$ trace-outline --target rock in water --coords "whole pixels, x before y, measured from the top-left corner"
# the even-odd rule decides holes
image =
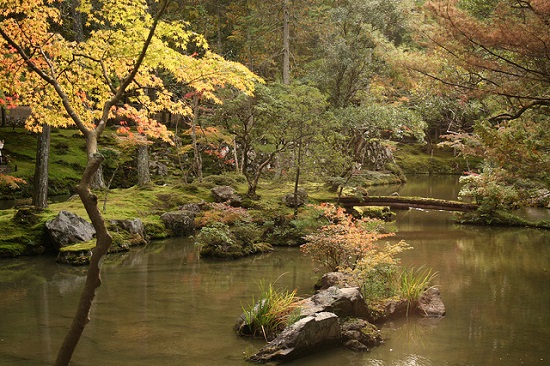
[[[249,358],[250,361],[262,363],[271,362],[284,362],[305,356],[313,353],[319,350],[340,345],[341,341],[341,332],[338,317],[336,314],[328,312],[321,312],[303,318],[287,328],[276,338],[270,342],[254,355]]]
[[[446,312],[445,306],[441,299],[440,292],[439,288],[435,287],[430,287],[424,292],[418,301],[417,307],[416,309],[417,313],[425,317],[429,317],[436,318],[445,316]]]

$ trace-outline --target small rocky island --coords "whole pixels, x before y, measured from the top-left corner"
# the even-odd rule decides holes
[[[415,304],[409,304],[407,300],[395,298],[388,299],[369,306],[362,295],[359,287],[349,287],[341,273],[326,273],[319,282],[323,285],[313,296],[298,301],[294,312],[299,314],[297,321],[287,327],[257,352],[248,358],[249,361],[261,363],[282,363],[306,356],[327,348],[343,346],[354,351],[368,351],[384,342],[376,324],[380,324],[388,320],[414,314],[424,317],[441,318],[445,316],[446,310],[437,287],[429,287]],[[256,315],[243,313],[239,317],[235,326],[235,331],[242,336],[251,335]],[[252,311],[259,309],[262,299]]]

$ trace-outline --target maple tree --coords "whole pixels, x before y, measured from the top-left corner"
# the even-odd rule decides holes
[[[242,65],[228,61],[208,51],[199,59],[196,54],[185,52],[191,40],[207,50],[208,46],[202,37],[189,30],[184,22],[164,22],[162,16],[171,3],[165,0],[149,4],[142,0],[92,2],[81,0],[79,10],[86,19],[86,37],[81,41],[68,40],[54,26],[63,24],[59,9],[54,6],[57,1],[28,0],[12,1],[1,0],[0,5],[0,46],[2,50],[0,61],[1,80],[0,89],[12,95],[18,94],[22,102],[32,107],[32,114],[25,124],[29,130],[39,131],[43,123],[57,127],[76,126],[85,138],[88,161],[80,183],[76,189],[96,231],[97,242],[92,254],[85,286],[71,327],[59,352],[56,364],[64,365],[68,363],[87,322],[90,307],[100,283],[100,260],[113,242],[97,204],[97,198],[91,190],[92,180],[104,158],[99,152],[98,141],[109,120],[116,117],[118,112],[124,117],[129,118],[139,129],[140,134],[169,141],[170,134],[166,128],[149,116],[163,110],[185,115],[190,113],[190,107],[167,88],[158,71],[170,74],[174,79],[202,92],[203,97],[219,102],[215,94],[215,88],[229,85],[248,94],[252,93],[256,77]]]

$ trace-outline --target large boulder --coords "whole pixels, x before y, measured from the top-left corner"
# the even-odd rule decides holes
[[[57,250],[63,247],[80,242],[91,240],[95,235],[95,228],[87,221],[73,213],[62,210],[58,214],[53,220],[48,221],[45,225],[50,238]]]
[[[166,227],[170,232],[171,236],[183,236],[192,234],[195,228],[194,220],[195,218],[195,213],[191,211],[183,210],[168,212],[161,215],[161,219]]]
[[[435,287],[430,287],[424,292],[418,301],[416,309],[417,313],[425,317],[439,318],[445,316],[446,312],[445,306],[441,299],[440,292],[439,288]]]
[[[227,203],[232,206],[238,206],[242,203],[242,199],[239,195],[235,193],[235,191],[232,187],[228,186],[217,186],[211,189],[211,194],[215,201],[221,203]]]
[[[358,288],[357,287],[340,289],[336,287],[331,288],[320,291],[316,294],[308,298],[301,300],[296,303],[296,308],[299,308],[299,313],[301,317],[311,316],[317,313],[326,312],[331,312],[342,318],[348,317],[361,318],[365,318],[368,314],[368,308]],[[234,329],[241,335],[252,335],[252,324],[258,309],[262,308],[261,303],[266,300],[262,300],[257,303],[252,311],[248,316],[244,313],[238,318]]]
[[[250,361],[262,363],[271,362],[281,362],[288,361],[308,355],[320,350],[330,347],[338,346],[341,342],[341,332],[338,317],[334,313],[326,312],[320,312],[303,318],[287,328],[276,338],[270,342],[254,355],[249,358]]]

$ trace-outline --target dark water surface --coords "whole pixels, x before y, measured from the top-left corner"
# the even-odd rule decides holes
[[[448,212],[411,210],[398,212],[397,221],[399,232],[395,240],[404,239],[415,248],[402,254],[403,265],[428,266],[440,273],[436,281],[440,286],[448,314],[442,320],[406,319],[387,324],[381,329],[386,343],[368,353],[358,353],[337,349],[290,363],[299,366],[310,365],[429,366],[549,365],[550,358],[550,232],[530,229],[490,228],[454,225]],[[297,288],[299,294],[310,295],[316,278],[309,261],[295,248],[279,248],[272,254],[230,262],[197,259],[190,239],[169,239],[121,256],[110,256],[103,266],[103,284],[99,289],[91,314],[91,318],[73,358],[73,365],[251,365],[243,360],[260,347],[263,342],[244,340],[233,334],[232,327],[242,307],[259,295],[258,283],[275,281],[288,289]],[[56,265],[50,257],[0,261],[0,365],[44,365],[52,363],[71,319],[84,281],[85,269]],[[458,189],[455,177],[423,177],[409,180],[405,186],[382,188],[384,194],[399,191],[401,195],[419,195],[455,199]]]

